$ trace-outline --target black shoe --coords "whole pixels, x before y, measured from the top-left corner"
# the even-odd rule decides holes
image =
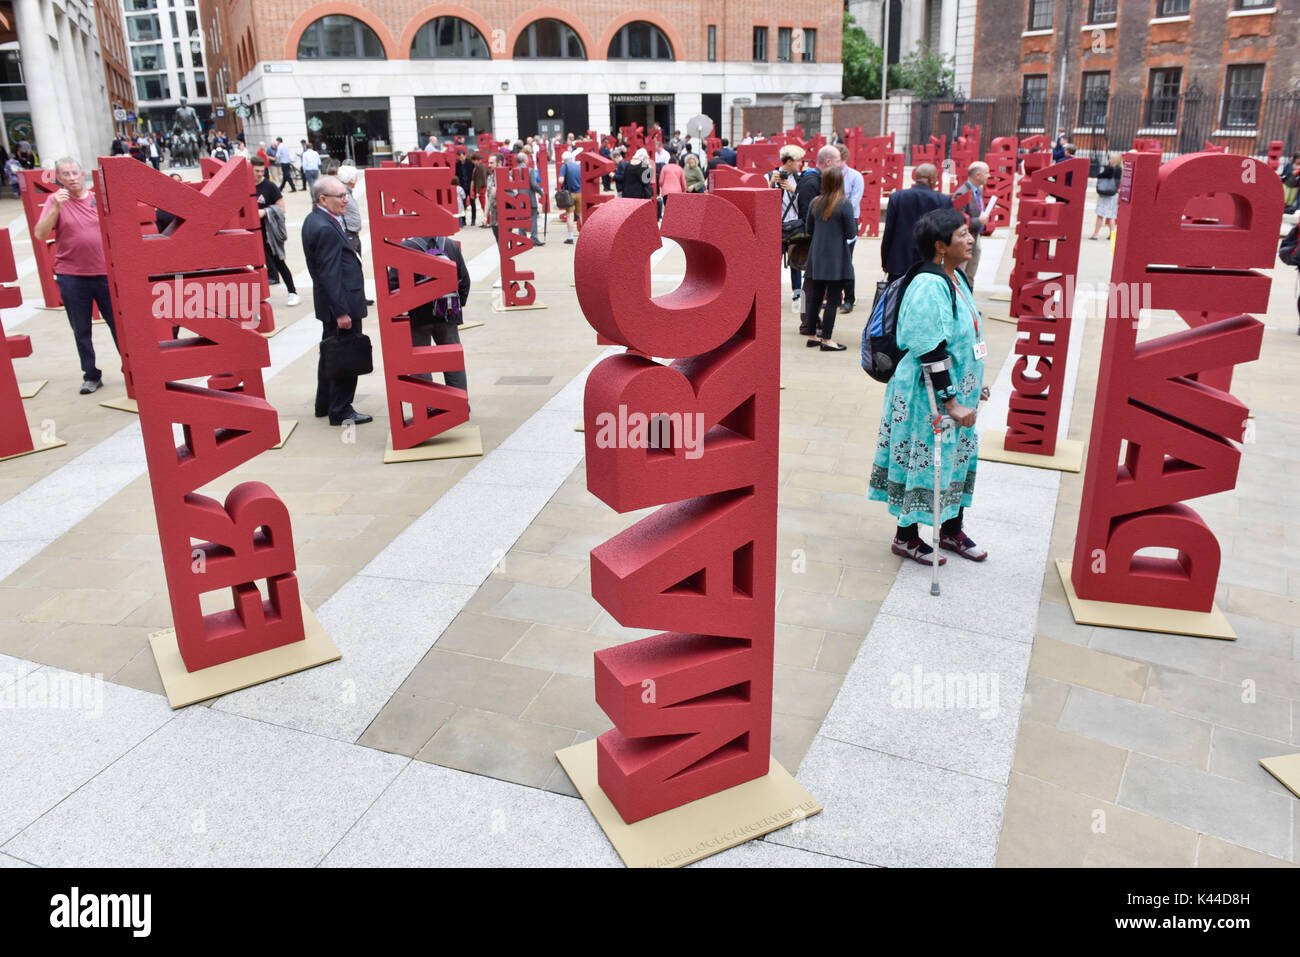
[[[842,344],[836,344],[820,343],[820,351],[832,352],[845,351],[847,347]]]
[[[367,306],[374,305],[375,300],[367,298],[365,302]]]
[[[322,418],[328,416],[328,410],[324,410],[316,409],[314,414],[316,418]]]
[[[848,314],[853,311],[854,303],[846,303],[841,306],[839,310],[840,314]]]
[[[345,422],[350,422],[354,425],[366,424],[373,421],[373,417],[367,414],[354,411],[336,422],[332,417],[330,421],[331,426],[342,426]]]
[[[533,243],[534,246],[542,246],[546,245],[546,241],[542,240],[534,240]]]
[[[813,338],[806,341],[806,346],[810,348],[817,347],[821,345],[820,339]]]

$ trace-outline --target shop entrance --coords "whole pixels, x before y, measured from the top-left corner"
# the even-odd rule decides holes
[[[307,100],[305,104],[306,124],[311,141],[318,144],[322,157],[328,156],[361,168],[379,164],[382,160],[394,158],[390,138],[389,113],[387,108],[370,108],[363,104],[348,104],[348,108],[340,109],[336,107],[337,101],[330,101],[326,108],[315,108],[313,101]]]
[[[674,97],[670,94],[612,94],[610,98],[612,131],[616,133],[620,127],[635,123],[649,131],[656,122],[664,130],[666,139],[672,133]]]

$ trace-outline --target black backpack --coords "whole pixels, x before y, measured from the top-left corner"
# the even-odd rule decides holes
[[[954,320],[956,319],[956,295],[943,270],[932,262],[924,261],[912,266],[904,275],[890,283],[878,283],[876,295],[869,318],[863,330],[861,342],[861,364],[864,371],[878,382],[888,383],[907,350],[899,348],[896,336],[896,327],[901,304],[908,287],[914,278],[921,273],[930,273],[942,276],[951,295]]]

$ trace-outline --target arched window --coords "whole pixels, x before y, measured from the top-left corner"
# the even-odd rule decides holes
[[[541,19],[529,24],[516,40],[513,58],[563,58],[586,59],[586,53],[581,40],[573,28],[559,20],[551,19]]]
[[[667,37],[660,28],[646,21],[635,21],[622,27],[613,38],[610,43],[607,54],[607,59],[635,59],[674,60],[674,54]]]
[[[356,59],[387,59],[382,44],[372,29],[361,21],[347,15],[327,15],[315,21],[307,27],[300,38],[297,55],[299,59],[335,58]]]
[[[457,17],[443,16],[432,20],[424,24],[417,33],[410,48],[410,58],[490,58],[489,48],[482,33],[470,23]]]

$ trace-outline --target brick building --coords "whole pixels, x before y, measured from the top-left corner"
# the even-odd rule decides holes
[[[1300,25],[1293,13],[1272,0],[979,0],[971,96],[978,98],[1004,98],[1018,100],[1016,129],[1023,135],[1064,127],[1086,154],[1127,149],[1134,137],[1159,139],[1168,153],[1190,152],[1210,140],[1241,153],[1262,154],[1269,139],[1286,140],[1288,150],[1299,148],[1296,87],[1300,82]],[[1007,28],[1012,22],[1019,26],[1018,49]],[[1014,54],[1019,69],[1006,68]]]
[[[823,101],[840,95],[843,2],[816,0],[789,8],[741,1],[645,0],[632,9],[617,0],[572,0],[563,7],[524,0],[483,0],[472,6],[416,0],[374,0],[366,4],[304,0],[198,0],[207,45],[209,85],[214,101],[235,93],[248,113],[242,122],[250,144],[280,136],[293,143],[311,131],[333,155],[347,155],[363,165],[418,145],[426,132],[438,135],[492,133],[500,139],[541,132],[604,131],[631,121],[681,129],[698,113],[712,117],[724,136],[747,129],[773,132],[802,121],[806,130],[821,126]],[[236,122],[228,110],[217,125],[233,132]]]
[[[106,89],[110,107],[115,117],[121,115],[118,110],[129,115],[135,111],[135,98],[131,75],[129,55],[125,38],[122,10],[117,0],[95,0],[96,16],[100,45],[100,53],[104,69]],[[117,132],[128,133],[135,128],[125,120],[114,120],[114,125]]]

